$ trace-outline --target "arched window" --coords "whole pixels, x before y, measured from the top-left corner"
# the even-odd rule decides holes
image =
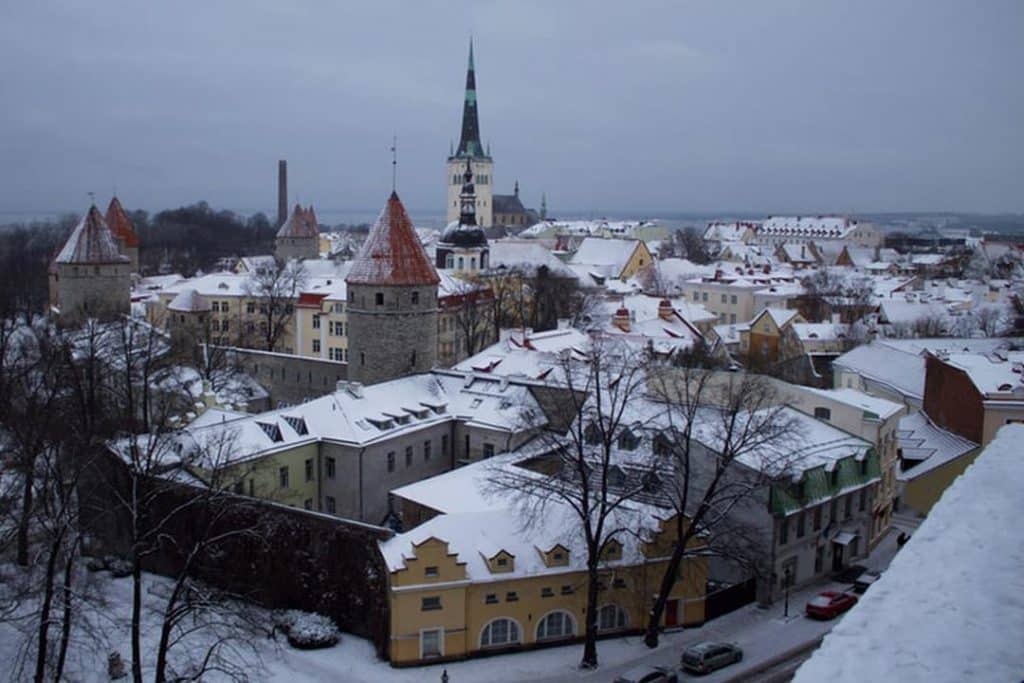
[[[458,259],[458,269],[460,270],[464,269],[464,258],[460,256]]]
[[[538,622],[536,638],[538,641],[572,637],[575,633],[575,620],[569,612],[560,610],[549,613]]]
[[[512,619],[504,618],[497,618],[486,625],[483,630],[481,636],[481,647],[498,647],[518,643],[521,641],[521,630],[518,623]]]
[[[451,254],[446,254],[445,267],[449,269],[453,268],[454,264],[454,256]]]
[[[598,631],[611,631],[625,628],[627,624],[626,612],[616,604],[609,604],[600,608],[598,612]]]

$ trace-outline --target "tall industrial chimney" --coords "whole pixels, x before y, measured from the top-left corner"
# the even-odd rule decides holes
[[[288,216],[287,174],[287,164],[286,160],[279,160],[279,167],[278,190],[278,209],[277,226],[279,227],[284,224]]]

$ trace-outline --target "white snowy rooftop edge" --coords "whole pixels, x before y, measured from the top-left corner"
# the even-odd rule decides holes
[[[887,570],[824,640],[822,645],[797,672],[794,683],[861,683],[865,681],[899,681],[903,683],[958,683],[962,681],[1020,681],[1024,670],[1024,572],[1024,529],[1019,522],[1024,511],[1024,462],[1019,447],[1024,437],[1024,425],[1006,425],[961,477],[954,481]]]

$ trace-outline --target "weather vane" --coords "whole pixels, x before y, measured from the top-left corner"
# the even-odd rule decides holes
[[[95,193],[90,191],[91,192],[87,192],[87,196],[90,198],[90,202],[91,204],[95,204]]]
[[[394,193],[396,191],[397,169],[397,136],[393,136],[393,142],[390,148],[392,155],[392,189]]]

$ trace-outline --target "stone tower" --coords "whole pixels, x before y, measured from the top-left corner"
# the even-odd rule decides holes
[[[131,272],[139,273],[139,240],[132,223],[116,195],[111,200],[107,210],[105,220],[117,243],[120,253],[128,257],[131,265]]]
[[[437,354],[438,303],[437,294],[440,278],[431,263],[397,194],[393,191],[352,265],[347,278],[349,349],[348,378],[353,381],[372,384],[411,374],[429,371],[436,364]]]
[[[447,197],[446,222],[450,223],[458,219],[461,212],[460,197],[463,187],[463,175],[467,159],[476,182],[476,223],[483,228],[491,227],[493,223],[492,188],[493,184],[493,161],[481,143],[476,94],[473,46],[470,42],[461,134],[458,149],[447,159]]]
[[[319,257],[319,235],[318,222],[312,206],[306,209],[297,204],[291,214],[281,226],[275,237],[275,255],[285,261],[292,259],[315,259]]]
[[[488,267],[489,248],[487,238],[476,222],[476,199],[471,160],[466,158],[463,176],[463,184],[460,199],[461,212],[457,222],[452,222],[443,233],[436,248],[436,267],[468,274],[475,273]]]
[[[130,306],[131,260],[118,249],[118,242],[96,206],[92,205],[87,213],[72,232],[51,265],[49,275],[51,309],[62,324],[76,324],[88,318],[108,319],[127,314]]]

